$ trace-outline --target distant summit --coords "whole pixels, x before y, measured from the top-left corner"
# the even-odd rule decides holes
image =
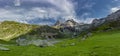
[[[77,25],[78,25],[78,23],[72,19],[68,20],[63,24],[68,27],[73,27]]]
[[[54,25],[55,26],[61,26],[62,22],[59,20],[58,19]]]
[[[106,21],[112,21],[110,20],[115,21],[120,20],[120,10],[116,11],[116,12],[111,14],[106,17]]]
[[[70,19],[64,22],[62,22],[59,20],[57,21],[54,26],[57,27],[73,27],[79,25],[79,23],[78,23],[72,19]]]

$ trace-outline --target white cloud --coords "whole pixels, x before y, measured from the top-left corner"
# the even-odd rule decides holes
[[[92,13],[87,12],[83,13],[80,17],[81,18],[89,17],[91,14]]]
[[[17,14],[10,10],[4,9],[0,9],[1,14],[0,12],[1,17],[0,15],[0,20],[14,20],[24,16]]]
[[[116,4],[116,1],[119,5],[120,0],[112,0],[113,4],[115,2]]]
[[[115,0],[113,1],[118,1],[116,2],[120,1],[120,0]]]
[[[86,3],[82,8],[83,9],[92,9],[92,7],[97,3],[91,2],[93,3],[87,2]]]
[[[82,20],[83,23],[87,23],[88,24],[92,23],[92,21],[96,18],[87,18],[86,20]]]
[[[50,22],[43,22],[39,23],[39,25],[52,25],[54,23]]]
[[[20,6],[21,4],[21,0],[14,0],[14,5],[16,6]]]
[[[120,10],[120,9],[119,5],[118,7],[115,7],[111,8],[110,12],[113,13],[119,10]]]
[[[28,9],[30,10],[21,7],[21,8],[14,7],[16,8],[10,7],[4,8],[0,8],[0,13],[1,11],[0,16],[0,21],[8,20],[12,20],[17,21],[24,23],[28,23],[27,20],[32,20],[32,19],[36,20],[37,18],[44,19],[53,18],[55,20],[60,19],[58,18],[59,16],[61,20],[61,18],[67,18],[65,19],[71,18],[75,19],[75,15],[76,17],[75,13],[74,4],[69,0],[21,0],[22,2],[26,1],[39,2],[46,2],[51,4],[55,6],[56,7],[32,7]],[[14,2],[16,3],[13,5],[17,6],[20,6],[21,4],[20,0],[15,0]],[[43,22],[40,22],[40,24],[43,24]]]
[[[81,20],[76,20],[80,22],[89,24],[93,22],[92,21],[96,18],[92,18],[91,15],[91,13],[87,12],[83,13],[80,17]]]

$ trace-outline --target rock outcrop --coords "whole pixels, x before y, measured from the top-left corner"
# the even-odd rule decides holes
[[[116,12],[111,14],[106,17],[106,21],[115,21],[120,20],[120,10],[116,11]]]
[[[94,29],[95,32],[96,30],[99,31],[104,31],[115,28],[119,28],[120,26],[120,10],[116,11],[116,12],[111,14],[104,18],[98,19],[93,20],[93,21],[90,28],[91,29]],[[92,31],[93,31],[94,30],[92,30]]]
[[[80,23],[78,23],[72,19],[70,19],[64,22],[60,22],[60,20],[57,21],[54,26],[63,27],[73,27],[78,25]]]
[[[10,49],[5,47],[0,46],[0,50],[3,51],[10,51]]]

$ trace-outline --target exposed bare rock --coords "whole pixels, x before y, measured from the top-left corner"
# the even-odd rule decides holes
[[[9,50],[11,49],[7,48],[0,46],[0,50],[3,51],[11,51]]]
[[[57,21],[54,26],[61,27],[73,27],[79,25],[79,23],[78,23],[72,19],[70,19],[64,22],[60,22],[60,20]]]
[[[57,20],[57,21],[54,26],[61,26],[62,22],[61,24],[60,20]]]
[[[116,12],[111,14],[106,17],[106,21],[110,21],[111,19],[113,21],[120,20],[120,10],[116,11]]]
[[[105,18],[100,18],[102,19],[94,19],[92,23],[92,26],[96,27],[104,23],[105,22]]]
[[[79,24],[72,19],[69,20],[68,20],[63,24],[67,27],[73,27],[78,25]]]

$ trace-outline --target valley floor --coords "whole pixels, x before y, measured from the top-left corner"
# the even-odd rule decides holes
[[[95,33],[90,37],[87,39],[83,41],[80,40],[80,38],[70,39],[65,39],[61,42],[59,43],[54,46],[50,47],[41,47],[31,46],[33,45],[29,46],[5,46],[11,49],[9,50],[11,51],[0,51],[0,56],[120,56],[120,30],[115,30],[111,31],[98,33]]]

